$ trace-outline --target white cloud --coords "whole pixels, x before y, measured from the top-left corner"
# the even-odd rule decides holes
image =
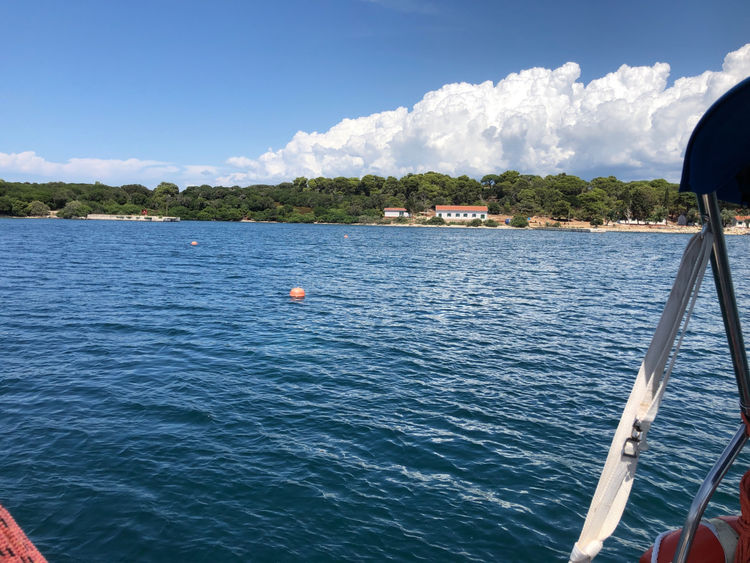
[[[219,172],[218,167],[207,165],[191,165],[181,166],[171,163],[152,160],[142,160],[133,158],[124,160],[116,159],[72,158],[65,162],[50,161],[32,151],[15,153],[0,153],[0,176],[6,179],[21,178],[32,181],[51,181],[88,182],[100,181],[114,185],[133,183],[141,183],[154,188],[160,181],[170,181],[177,182],[184,187],[190,184],[213,183]]]
[[[726,56],[721,70],[680,78],[669,87],[670,66],[664,63],[641,67],[624,66],[588,84],[580,82],[580,65],[570,62],[556,69],[533,68],[509,75],[495,84],[489,80],[480,84],[454,83],[428,93],[410,109],[404,107],[352,119],[346,118],[324,133],[299,131],[284,148],[254,157],[233,156],[220,166],[170,163],[155,160],[74,158],[56,163],[32,152],[0,153],[0,178],[36,181],[99,181],[112,184],[141,183],[153,188],[164,179],[184,186],[205,184],[242,185],[287,181],[299,176],[361,176],[367,174],[402,176],[410,172],[438,171],[453,175],[468,174],[475,177],[511,169],[537,174],[568,172],[587,178],[610,173],[624,179],[663,177],[678,180],[683,153],[694,125],[713,101],[750,74],[750,43]]]
[[[28,173],[42,176],[59,178],[64,177],[76,177],[89,179],[104,180],[117,176],[131,174],[140,175],[144,173],[151,174],[167,174],[176,172],[178,168],[163,162],[133,159],[121,160],[114,159],[72,158],[64,163],[51,162],[31,151],[17,153],[0,153],[0,170],[7,171]]]
[[[464,173],[476,176],[510,169],[539,174],[566,172],[587,176],[599,173],[612,173],[624,178],[659,177],[678,179],[684,149],[695,124],[711,103],[736,83],[750,75],[750,43],[726,56],[722,70],[676,80],[672,86],[668,86],[670,66],[661,62],[649,67],[623,67],[586,85],[579,81],[580,66],[570,62],[556,69],[533,68],[509,75],[495,84],[489,81],[480,84],[454,83],[428,93],[410,110],[403,107],[354,119],[345,119],[324,133],[298,132],[283,149],[267,152],[255,159],[236,155],[225,162],[236,170],[217,179],[222,184],[237,184],[286,180],[299,176],[360,176],[368,173],[399,176],[411,172],[434,170],[454,175]]]

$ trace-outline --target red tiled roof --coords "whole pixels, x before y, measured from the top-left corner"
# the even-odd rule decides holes
[[[436,211],[462,211],[485,212],[489,211],[487,206],[463,206],[441,205],[436,205],[435,207]]]
[[[390,208],[384,208],[384,211],[407,211],[407,209],[405,208],[394,208],[388,207]]]

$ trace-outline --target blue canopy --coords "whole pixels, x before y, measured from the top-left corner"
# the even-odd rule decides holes
[[[747,78],[726,93],[710,107],[701,119],[692,134],[686,150],[680,186],[680,191],[691,191],[697,194],[705,194],[716,191],[718,199],[739,204],[750,204],[750,78]]]

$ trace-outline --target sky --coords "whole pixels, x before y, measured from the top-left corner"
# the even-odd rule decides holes
[[[246,185],[292,181],[295,177],[393,175],[432,171],[476,177],[512,169],[529,174],[573,173],[585,178],[614,175],[624,180],[663,178],[676,182],[689,135],[703,112],[727,89],[750,75],[750,3],[746,0],[683,1],[529,0],[291,0],[272,2],[245,0],[112,0],[0,0],[0,177],[6,181],[140,183],[152,188],[164,180],[180,185]]]

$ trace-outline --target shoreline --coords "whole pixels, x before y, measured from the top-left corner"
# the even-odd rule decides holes
[[[495,227],[483,226],[473,226],[457,224],[437,225],[420,224],[412,221],[403,223],[393,222],[351,223],[327,223],[323,222],[305,223],[287,223],[291,224],[304,224],[356,226],[399,227],[416,228],[446,228],[531,231],[569,232],[592,233],[598,234],[605,233],[648,233],[671,234],[695,234],[701,230],[701,226],[679,226],[675,224],[660,225],[648,224],[626,224],[614,223],[593,227],[582,221],[571,221],[559,227],[553,227],[549,225],[550,221],[539,218],[532,218],[528,227],[522,228],[512,227],[503,223],[505,219],[495,219],[499,224]],[[723,234],[735,236],[750,235],[750,228],[738,227],[726,227]],[[46,217],[36,216],[19,217],[15,216],[0,216],[4,219],[61,219],[52,214]],[[283,224],[287,222],[273,221],[258,221],[250,219],[243,219],[239,221],[222,221],[231,222],[269,224]],[[162,222],[158,219],[152,221],[146,220],[137,222]],[[77,220],[97,220],[93,218],[89,219],[81,217]],[[180,220],[179,223],[192,220]]]

